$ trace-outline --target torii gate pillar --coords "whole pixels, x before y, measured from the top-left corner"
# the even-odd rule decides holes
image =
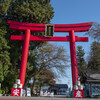
[[[69,32],[70,42],[70,49],[71,63],[71,67],[72,73],[72,77],[73,89],[76,82],[77,80],[78,82],[78,73],[77,64],[76,51],[75,38],[74,30],[73,30]]]
[[[25,32],[25,34],[23,46],[22,56],[21,61],[20,69],[20,73],[19,77],[23,86],[24,89],[25,78],[26,74],[27,61],[29,48],[30,36],[30,30],[28,28]]]

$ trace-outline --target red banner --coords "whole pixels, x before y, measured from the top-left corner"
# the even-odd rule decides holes
[[[84,90],[74,90],[74,98],[84,98]]]
[[[11,95],[12,96],[19,96],[17,97],[21,96],[21,91],[22,93],[21,88],[12,88]]]

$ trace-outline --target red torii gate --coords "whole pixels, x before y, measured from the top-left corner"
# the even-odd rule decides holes
[[[28,54],[29,46],[30,41],[69,41],[70,43],[70,47],[71,63],[72,76],[73,88],[74,86],[78,80],[78,71],[77,66],[76,49],[75,42],[88,42],[88,37],[81,37],[75,36],[74,32],[83,32],[88,31],[91,26],[94,23],[92,22],[85,23],[73,24],[54,24],[54,32],[69,32],[69,36],[63,37],[49,37],[39,36],[35,36],[31,35],[31,31],[34,32],[45,32],[45,28],[46,24],[41,24],[27,23],[17,22],[9,20],[8,19],[8,24],[9,24],[11,29],[21,31],[25,31],[25,34],[21,35],[17,36],[19,35],[11,35],[11,40],[24,40],[23,47],[21,62],[20,69],[20,73],[19,78],[20,76],[21,83],[23,86],[24,89],[25,78],[27,63]]]

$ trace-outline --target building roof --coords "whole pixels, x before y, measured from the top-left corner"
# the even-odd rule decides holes
[[[54,86],[50,86],[50,88],[68,88],[68,85],[66,84],[55,84]]]
[[[96,83],[100,82],[100,71],[93,71],[95,72],[87,73],[87,82],[91,82],[89,83],[93,82],[91,83]]]
[[[100,80],[87,80],[88,83],[100,83]]]
[[[68,88],[68,85],[66,84],[56,84],[55,86],[59,88]]]

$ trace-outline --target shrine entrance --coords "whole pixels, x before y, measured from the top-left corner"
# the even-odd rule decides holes
[[[78,80],[78,73],[77,64],[76,51],[76,47],[75,42],[88,42],[88,37],[81,37],[75,36],[75,32],[83,32],[88,31],[91,26],[94,23],[90,22],[86,23],[72,24],[53,24],[54,27],[54,32],[69,32],[69,36],[63,37],[55,37],[49,36],[51,37],[41,36],[35,36],[31,35],[31,32],[45,32],[46,26],[47,24],[41,24],[27,23],[17,22],[9,20],[8,21],[8,25],[9,23],[10,27],[12,30],[25,31],[25,34],[19,36],[15,35],[11,35],[11,40],[23,40],[24,44],[23,42],[23,48],[21,61],[20,70],[20,75],[19,75],[22,86],[23,84],[22,88],[24,88],[25,78],[27,63],[28,54],[29,46],[30,41],[66,41],[70,42],[70,50],[71,62],[72,78],[73,88],[74,86]],[[48,24],[50,25],[52,25],[52,24]]]

